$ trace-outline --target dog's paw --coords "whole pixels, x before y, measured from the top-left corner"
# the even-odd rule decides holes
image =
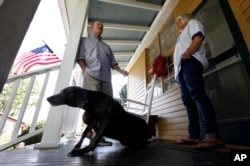
[[[75,149],[75,148],[70,152],[68,154],[69,157],[79,156],[83,156],[91,151],[87,148],[79,149]]]
[[[81,147],[81,145],[77,145],[79,144],[75,145],[74,149],[80,149]]]
[[[79,150],[75,149],[74,149],[72,151],[68,153],[68,156],[71,157],[80,156],[84,154]]]

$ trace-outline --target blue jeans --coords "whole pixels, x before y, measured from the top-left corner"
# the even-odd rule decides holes
[[[191,58],[181,60],[181,70],[179,74],[179,78],[182,100],[186,108],[188,118],[189,122],[188,129],[190,139],[191,138],[200,138],[200,130],[199,117],[201,118],[201,122],[205,125],[205,137],[212,137],[219,138],[218,127],[214,109],[210,100],[206,94],[204,82],[203,77],[203,67],[201,63],[193,57],[189,57]]]

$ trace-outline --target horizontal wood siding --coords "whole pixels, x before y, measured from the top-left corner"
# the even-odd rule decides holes
[[[180,91],[179,87],[176,87],[160,96],[154,98],[152,108],[152,114],[158,116],[157,131],[157,136],[161,139],[177,139],[181,137],[183,137],[187,135],[187,118],[185,109],[181,99]]]
[[[250,1],[248,0],[229,0],[229,3],[231,7],[238,24],[240,28],[247,45],[249,52],[250,50]]]
[[[128,99],[136,100],[137,101],[144,103],[145,98],[146,84],[146,67],[145,62],[146,64],[145,54],[145,50],[132,68],[129,73],[128,80],[127,95]]]
[[[187,13],[191,13],[199,6],[202,1],[203,0],[188,0],[190,1],[185,0],[181,0],[176,7],[173,12],[173,13],[175,17],[180,14],[184,12]]]

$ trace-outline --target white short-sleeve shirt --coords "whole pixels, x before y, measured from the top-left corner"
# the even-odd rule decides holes
[[[203,26],[198,20],[192,19],[191,19],[186,26],[177,39],[177,40],[174,52],[174,61],[175,79],[178,83],[179,81],[179,80],[178,76],[181,69],[181,64],[182,56],[190,45],[194,36],[200,33],[202,33],[204,37],[205,35]],[[193,54],[191,55],[194,57],[202,63],[204,69],[206,69],[208,66],[208,62],[206,57],[204,43],[205,45],[204,39],[203,42],[200,48]]]

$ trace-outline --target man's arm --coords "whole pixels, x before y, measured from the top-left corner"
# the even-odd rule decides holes
[[[190,45],[187,49],[183,54],[183,59],[187,59],[188,58],[200,48],[204,39],[204,36],[200,33],[194,36],[192,41]]]
[[[86,69],[86,65],[84,60],[80,59],[78,60],[77,61],[77,62],[81,68],[84,73]]]
[[[116,64],[113,66],[113,70],[114,68],[116,70],[124,76],[128,76],[130,74],[128,72],[120,68],[118,64]]]

